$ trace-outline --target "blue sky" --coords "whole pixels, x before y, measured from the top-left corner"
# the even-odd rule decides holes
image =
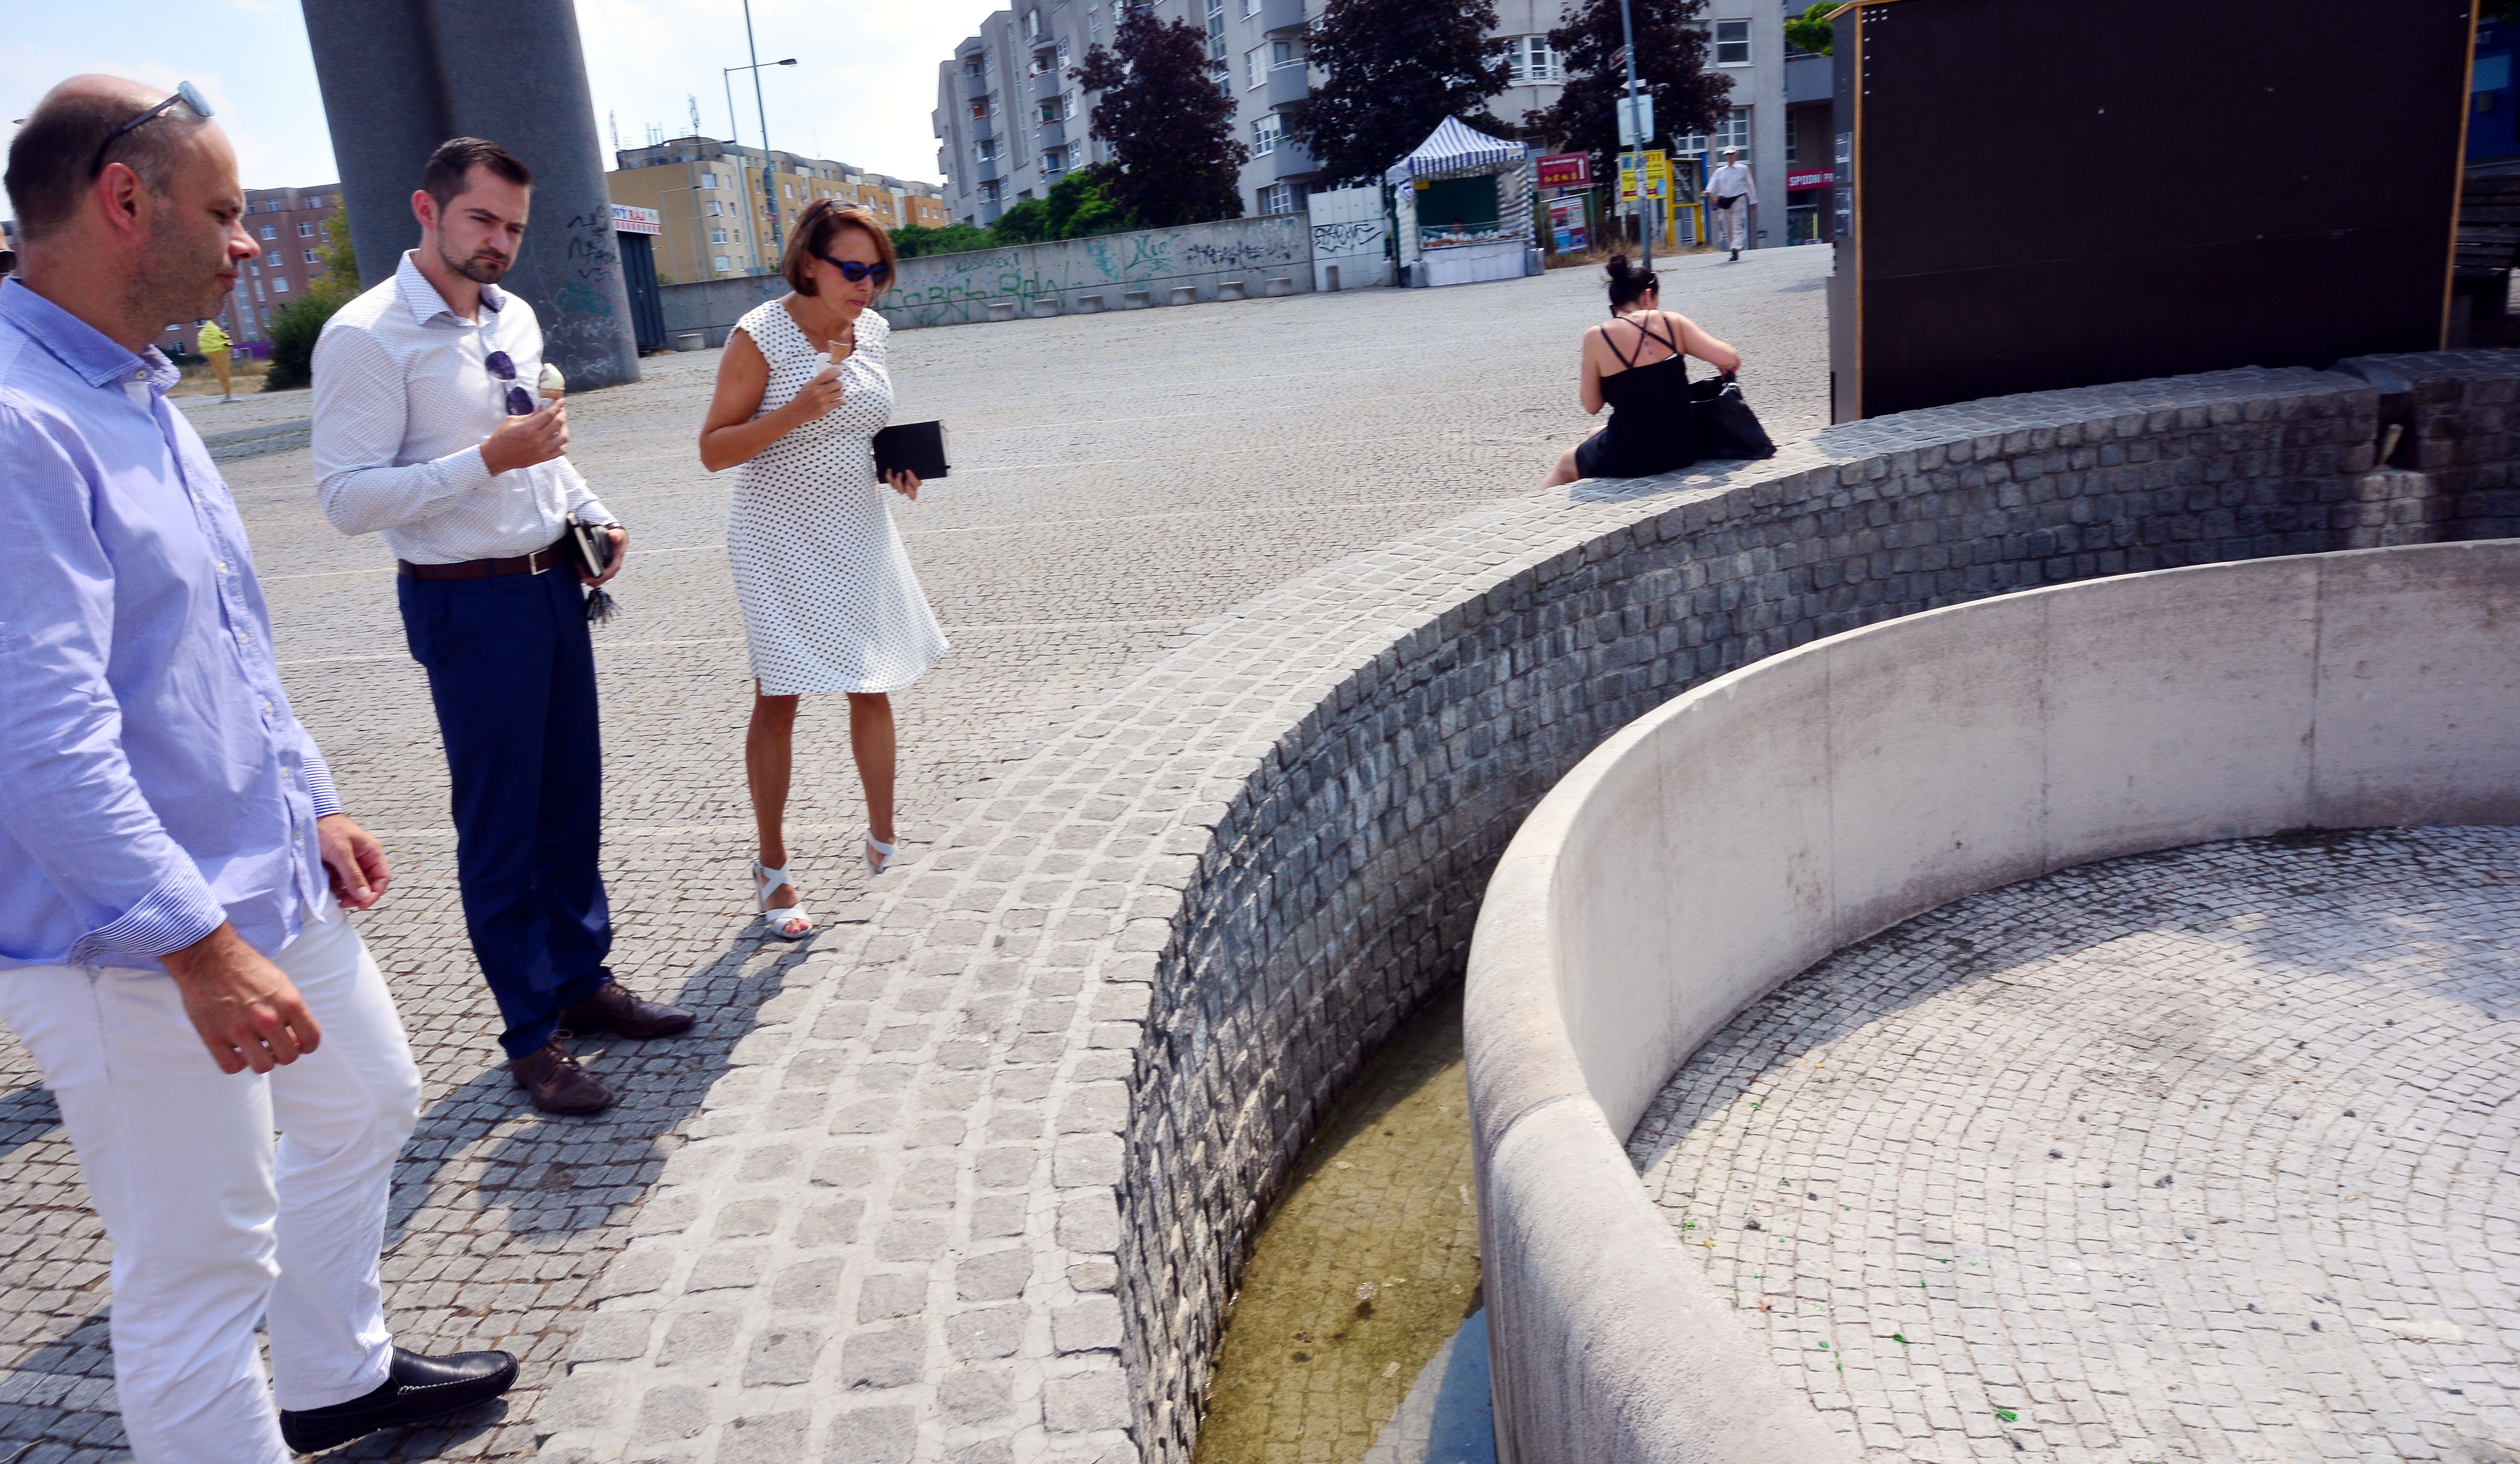
[[[16,0],[0,55],[0,120],[22,117],[51,83],[81,70],[112,71],[168,87],[187,77],[204,89],[237,144],[247,187],[301,186],[338,181],[298,0]],[[764,61],[794,55],[801,65],[763,71],[771,144],[908,178],[937,180],[930,123],[936,64],[1004,0],[753,0],[753,22]],[[746,61],[741,0],[576,0],[601,139],[610,149],[612,113],[625,146],[641,146],[651,122],[676,137],[689,131],[689,97],[697,97],[705,133],[725,136],[727,106],[719,67]],[[743,139],[758,140],[751,99],[737,76]]]

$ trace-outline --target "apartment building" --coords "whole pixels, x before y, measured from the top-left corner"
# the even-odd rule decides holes
[[[1015,202],[1045,195],[1064,171],[1108,157],[1088,135],[1096,94],[1081,92],[1066,74],[1092,45],[1107,43],[1132,0],[1021,0],[990,17],[940,67],[934,125],[946,203],[956,220],[986,226]],[[1737,147],[1752,165],[1764,204],[1754,221],[1761,245],[1824,237],[1830,155],[1828,59],[1788,55],[1782,32],[1788,0],[1712,0],[1703,23],[1709,34],[1708,67],[1732,81],[1732,105],[1712,133],[1671,140],[1686,157]],[[1327,0],[1150,0],[1158,19],[1186,21],[1205,32],[1212,72],[1237,102],[1236,131],[1253,154],[1239,180],[1246,215],[1297,211],[1322,178],[1317,161],[1285,136],[1284,112],[1325,78],[1310,63],[1304,39]],[[1554,103],[1563,87],[1562,62],[1547,41],[1576,0],[1499,0],[1495,34],[1508,41],[1511,83],[1489,103],[1489,112],[1512,127]]]
[[[939,190],[932,184],[871,172],[840,161],[806,157],[783,151],[768,153],[775,195],[765,198],[763,150],[705,138],[689,137],[616,153],[616,169],[606,175],[611,201],[656,210],[663,220],[655,248],[659,283],[667,284],[773,272],[781,250],[773,235],[772,206],[783,231],[809,202],[826,197],[867,208],[891,229],[910,225],[937,227],[951,221]]]
[[[948,206],[957,220],[986,226],[1016,201],[1043,197],[1065,171],[1108,158],[1108,149],[1088,136],[1096,94],[1081,90],[1067,74],[1093,45],[1109,43],[1131,0],[1028,0],[988,17],[939,68],[937,108],[932,117]],[[1326,0],[1151,0],[1158,19],[1185,21],[1205,32],[1212,72],[1237,102],[1236,134],[1253,152],[1239,181],[1247,215],[1299,210],[1320,173],[1312,158],[1284,139],[1283,108],[1309,95],[1316,78],[1306,60],[1304,36]],[[1495,114],[1518,125],[1524,112],[1552,104],[1563,76],[1546,39],[1566,0],[1500,0],[1498,32],[1512,43],[1513,84],[1490,103]]]
[[[304,297],[309,287],[328,275],[322,258],[326,224],[340,208],[338,184],[304,189],[246,190],[245,227],[263,251],[241,269],[237,285],[216,320],[240,347],[269,340],[270,321],[280,308]],[[168,329],[159,346],[194,351],[197,324]]]

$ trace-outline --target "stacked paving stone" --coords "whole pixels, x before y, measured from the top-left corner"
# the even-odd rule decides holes
[[[2413,443],[2393,453],[2391,463],[2407,463],[2444,506],[2433,517],[2444,526],[2439,538],[2452,540],[2520,537],[2520,478],[2514,477],[2520,440],[2520,351],[2468,350],[2425,355],[2385,355],[2360,359],[2411,378],[2408,431]],[[2403,485],[2399,496],[2406,496],[2413,485]]]
[[[827,942],[744,1043],[598,1288],[603,1309],[542,1419],[561,1459],[1184,1460],[1237,1262],[1272,1193],[1356,1064],[1433,988],[1458,976],[1484,877],[1521,817],[1561,773],[1621,725],[1692,686],[1772,652],[1866,623],[2009,590],[2098,575],[2344,547],[2372,460],[2378,396],[2360,379],[2301,370],[2252,370],[1968,404],[1834,428],[1766,464],[1515,499],[1291,582],[1192,631],[1018,764],[842,939]],[[2433,381],[2509,372],[2498,356],[2402,362]]]

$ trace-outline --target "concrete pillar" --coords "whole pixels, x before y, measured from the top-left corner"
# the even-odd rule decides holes
[[[577,387],[601,387],[639,379],[634,329],[612,226],[604,166],[572,0],[301,0],[364,285],[387,279],[419,236],[409,202],[430,151],[450,136],[472,135],[498,142],[518,155],[535,174],[533,210],[518,260],[503,284],[532,305],[544,331],[547,355]]]

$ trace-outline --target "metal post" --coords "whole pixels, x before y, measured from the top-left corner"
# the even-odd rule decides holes
[[[765,211],[770,221],[769,240],[772,252],[779,252],[783,242],[779,231],[776,193],[775,166],[766,126],[766,104],[763,99],[760,69],[749,13],[749,0],[743,0],[748,59],[756,94],[756,106],[764,149],[764,190]],[[759,235],[758,221],[750,221]]]
[[[1620,104],[1630,119],[1639,120],[1633,103],[1638,91],[1638,84],[1630,0],[1621,0],[1620,6],[1627,88]],[[1639,157],[1639,208],[1635,211],[1642,216],[1645,192],[1643,170],[1644,155],[1649,139],[1642,136],[1641,127],[1632,146]],[[1652,223],[1647,215],[1641,230],[1642,267],[1650,271],[1652,259]]]

